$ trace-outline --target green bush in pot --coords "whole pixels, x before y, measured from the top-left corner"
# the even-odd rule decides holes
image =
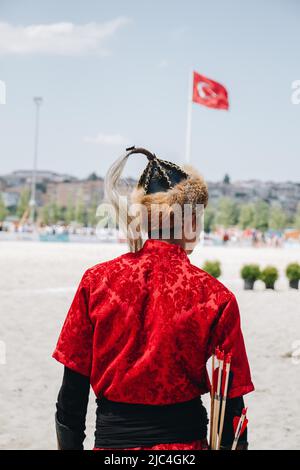
[[[211,275],[216,278],[219,278],[221,275],[221,263],[218,261],[206,261],[202,269]]]
[[[261,272],[260,269],[259,265],[255,264],[247,264],[242,267],[241,272],[241,276],[244,281],[244,289],[247,290],[253,290],[255,281],[259,279],[260,279]]]
[[[266,266],[261,272],[261,274],[260,279],[264,282],[267,289],[274,289],[275,287],[275,283],[279,276],[277,268],[273,266]]]
[[[291,288],[297,289],[299,288],[300,272],[300,264],[296,262],[295,263],[291,263],[287,266],[286,271],[286,275],[289,280],[289,284]]]

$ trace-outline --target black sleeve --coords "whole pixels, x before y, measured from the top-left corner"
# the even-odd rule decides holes
[[[231,448],[234,438],[233,418],[236,416],[241,416],[243,408],[245,407],[244,400],[242,396],[234,398],[227,400],[226,405],[224,423],[222,439],[221,446]],[[238,442],[246,447],[247,445],[247,437],[248,439],[247,427],[244,432],[240,438]]]
[[[89,378],[78,373],[64,366],[64,372],[62,384],[58,396],[56,406],[56,413],[55,417],[56,423],[56,429],[59,448],[63,450],[79,449],[83,449],[83,442],[85,438],[85,422],[89,396],[90,384]]]

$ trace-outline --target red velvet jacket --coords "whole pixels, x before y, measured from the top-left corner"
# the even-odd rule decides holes
[[[90,383],[97,397],[104,396],[110,400],[131,403],[156,404],[168,404],[186,401],[209,391],[210,384],[205,364],[216,346],[232,354],[231,367],[233,378],[228,397],[232,398],[243,395],[254,390],[251,378],[240,322],[239,309],[234,294],[217,280],[191,263],[184,249],[177,245],[160,240],[148,239],[141,250],[135,253],[129,252],[109,261],[95,265],[84,273],[64,323],[53,357],[63,364],[77,372],[90,377]]]

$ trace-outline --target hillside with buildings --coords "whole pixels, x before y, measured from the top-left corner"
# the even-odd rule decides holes
[[[278,182],[254,180],[231,182],[229,176],[225,175],[223,181],[215,182],[208,182],[210,197],[204,223],[206,232],[214,231],[219,227],[227,228],[238,226],[242,229],[252,228],[264,231],[269,229],[280,231],[286,228],[293,228],[300,229],[300,183],[290,181],[284,182]],[[96,210],[98,205],[104,201],[104,178],[92,172],[87,178],[80,179],[68,174],[59,174],[55,172],[41,170],[36,173],[36,219],[39,225],[48,225],[59,224],[68,225],[73,223],[85,227],[95,227],[97,223]],[[7,221],[18,225],[22,225],[29,220],[32,176],[31,170],[18,170],[0,177],[0,222]],[[131,177],[121,180],[120,187],[121,193],[128,194],[135,186],[137,181]]]
[[[209,187],[210,201],[215,202],[224,196],[232,199],[238,203],[247,203],[262,200],[270,204],[278,203],[285,211],[293,213],[296,209],[297,205],[300,200],[300,183],[290,181],[282,182],[262,181],[258,180],[236,181],[231,182],[227,174],[223,181],[215,182],[208,182]],[[69,201],[75,202],[79,198],[88,206],[102,201],[104,197],[104,178],[93,173],[89,177],[82,179],[66,174],[60,174],[50,171],[45,171],[41,170],[37,172],[37,204],[39,207],[51,203],[55,203],[59,206],[67,206]],[[24,190],[30,190],[32,172],[29,170],[18,170],[11,173],[0,176],[0,190],[4,203],[7,208],[11,208],[18,205],[21,195]],[[129,190],[135,186],[136,180],[132,178],[127,178],[123,182],[123,188]]]

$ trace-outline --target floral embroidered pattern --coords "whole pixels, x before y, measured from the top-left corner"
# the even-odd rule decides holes
[[[210,384],[205,364],[218,344],[224,351],[233,353],[232,364],[233,378],[229,392],[230,398],[242,395],[254,390],[251,378],[240,322],[239,309],[234,295],[216,279],[192,264],[182,247],[160,240],[148,239],[137,253],[126,253],[112,260],[93,266],[84,273],[64,323],[53,357],[68,367],[89,377],[95,394],[99,398],[103,395],[110,400],[130,403],[167,404],[186,401],[209,391]]]
[[[197,440],[189,442],[183,443],[158,444],[150,447],[142,446],[138,447],[117,449],[107,448],[94,448],[93,450],[97,451],[104,450],[131,450],[209,450],[208,444],[206,439],[203,440]]]

